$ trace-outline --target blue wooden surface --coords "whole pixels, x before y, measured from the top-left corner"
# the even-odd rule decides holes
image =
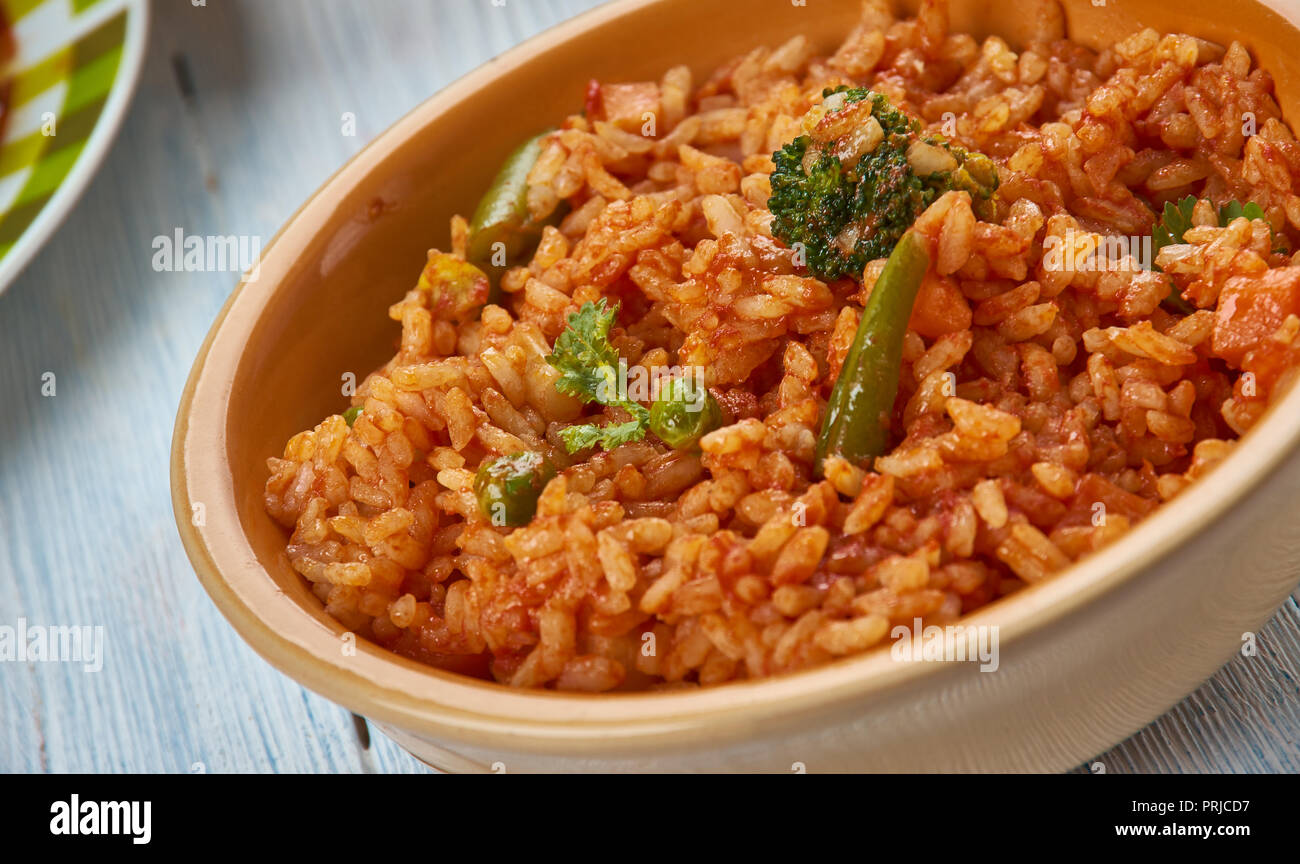
[[[177,540],[169,503],[168,456],[174,411],[192,359],[236,278],[227,273],[156,273],[151,267],[152,239],[170,233],[270,236],[293,210],[350,155],[428,94],[529,35],[596,4],[588,0],[448,0],[370,3],[335,0],[210,0],[205,8],[169,0],[155,4],[152,40],[142,85],[112,154],[73,215],[0,304],[0,624],[103,625],[107,640],[103,671],[89,673],[70,663],[0,663],[0,771],[200,771],[405,772],[426,770],[380,734],[363,750],[349,714],[273,670],[242,643],[204,596]],[[1100,759],[1108,771],[1300,771],[1300,612],[1294,596],[1260,635],[1258,657],[1237,659],[1176,709]],[[40,393],[44,373],[54,373],[55,396]],[[356,115],[356,136],[342,135],[346,112]]]

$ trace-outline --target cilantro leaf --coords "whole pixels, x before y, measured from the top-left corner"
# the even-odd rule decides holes
[[[1245,208],[1240,202],[1233,200],[1219,208],[1218,214],[1220,226],[1226,226],[1234,219],[1243,216]]]
[[[1220,208],[1218,213],[1220,226],[1225,228],[1233,219],[1244,217],[1248,219],[1265,219],[1266,215],[1260,205],[1254,202],[1249,202],[1244,205],[1235,200],[1229,202]]]
[[[1192,227],[1193,210],[1197,201],[1196,197],[1189,195],[1176,204],[1166,201],[1161,218],[1157,222],[1152,232],[1152,270],[1160,271],[1160,267],[1153,262],[1163,247],[1182,243],[1184,233]],[[1171,279],[1169,293],[1163,302],[1166,308],[1179,314],[1187,315],[1196,311],[1195,307],[1182,297],[1178,289]]]
[[[559,436],[564,443],[569,453],[574,453],[597,445],[601,440],[602,428],[594,424],[576,424],[559,430]]]
[[[602,404],[612,404],[600,398],[605,389],[600,386],[613,380],[620,359],[617,349],[610,343],[608,335],[618,311],[618,303],[607,309],[605,299],[601,298],[597,303],[588,302],[568,318],[568,326],[558,337],[552,354],[547,357],[547,362],[562,374],[555,386],[559,392]]]
[[[1169,202],[1165,203],[1162,215],[1153,229],[1153,256],[1166,246],[1182,243],[1186,231],[1193,227],[1193,212],[1198,199],[1190,194],[1176,204]],[[1254,202],[1243,203],[1233,200],[1220,207],[1217,214],[1220,227],[1227,227],[1234,219],[1244,217],[1251,220],[1267,218],[1261,206]]]
[[[1152,268],[1157,271],[1161,269],[1154,264],[1154,259],[1164,247],[1182,243],[1186,231],[1193,227],[1193,212],[1198,200],[1195,195],[1188,195],[1177,203],[1166,202],[1161,217],[1152,230]],[[1261,206],[1254,202],[1241,203],[1233,200],[1220,207],[1217,213],[1220,227],[1225,227],[1237,218],[1244,217],[1251,220],[1267,218]],[[1176,287],[1171,284],[1170,295],[1163,301],[1166,307],[1181,314],[1189,314],[1196,311],[1195,307],[1182,298]]]
[[[606,450],[643,438],[649,423],[649,411],[639,404],[620,396],[617,385],[620,355],[609,339],[609,333],[620,306],[607,307],[605,298],[596,301],[584,303],[578,312],[568,316],[568,327],[557,337],[553,352],[545,360],[561,374],[555,385],[559,392],[602,405],[621,407],[633,416],[631,421],[603,426],[579,424],[560,430],[560,436],[570,454],[599,444]]]
[[[1242,217],[1252,220],[1267,220],[1267,215],[1261,206],[1254,202],[1248,202],[1244,205],[1236,201],[1231,201],[1219,209],[1219,223],[1221,227],[1225,227],[1235,219]],[[1274,253],[1285,254],[1289,253],[1289,244],[1284,236],[1272,230],[1270,225],[1271,248]]]
[[[1161,218],[1157,222],[1152,232],[1153,242],[1152,254],[1153,258],[1166,246],[1182,243],[1184,233],[1193,226],[1192,220],[1193,212],[1197,200],[1195,196],[1188,195],[1176,205],[1172,202],[1165,203]]]
[[[567,427],[558,432],[570,454],[598,445],[609,451],[620,445],[642,439],[645,433],[645,425],[639,418],[623,423],[613,423],[602,427],[594,424],[580,424]]]

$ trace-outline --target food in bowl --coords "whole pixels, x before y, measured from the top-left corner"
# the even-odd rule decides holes
[[[340,624],[406,657],[514,686],[593,691],[704,686],[803,669],[880,645],[895,627],[945,623],[1048,578],[1123,534],[1218,463],[1294,378],[1300,329],[1300,267],[1290,266],[1300,202],[1291,192],[1300,154],[1271,94],[1271,80],[1242,47],[1141,30],[1099,54],[1065,39],[1060,16],[1043,15],[1040,36],[1017,53],[1001,40],[948,32],[945,4],[924,1],[916,19],[895,20],[884,3],[866,2],[861,22],[830,56],[818,56],[805,38],[751,51],[697,83],[687,67],[671,67],[658,82],[592,82],[579,112],[514,151],[471,218],[453,219],[449,252],[432,250],[414,288],[389,309],[402,331],[395,356],[359,384],[348,409],[295,436],[269,465],[265,506],[289,531],[287,557]]]

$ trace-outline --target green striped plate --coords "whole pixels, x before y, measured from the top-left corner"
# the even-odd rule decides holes
[[[0,77],[0,97],[6,106],[0,149],[0,293],[15,278],[65,218],[105,156],[124,115],[140,72],[147,42],[148,0],[0,0],[0,12],[10,30],[13,54]]]

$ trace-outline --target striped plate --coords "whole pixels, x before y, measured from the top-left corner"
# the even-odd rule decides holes
[[[148,22],[148,0],[0,0],[0,12],[9,27],[13,53],[0,78],[0,99],[6,107],[0,144],[0,293],[13,281],[71,210],[108,151],[131,98],[144,59]]]

